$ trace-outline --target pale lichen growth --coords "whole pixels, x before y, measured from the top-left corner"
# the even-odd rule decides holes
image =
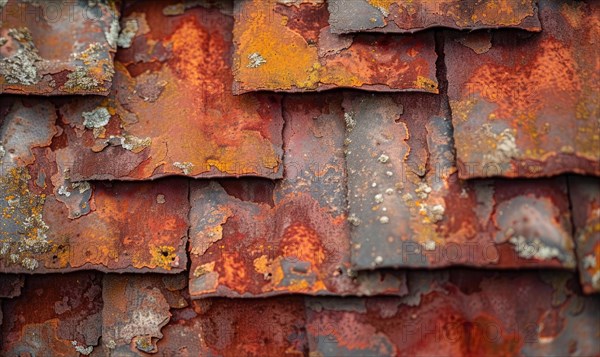
[[[249,68],[257,68],[267,62],[265,58],[260,55],[260,54],[256,52],[254,53],[253,53],[248,56],[249,62],[250,63],[246,66]]]
[[[428,251],[434,251],[436,249],[436,245],[435,241],[431,240],[428,240],[423,244],[423,248]]]
[[[60,195],[64,195],[62,196],[69,197],[71,194],[72,193],[68,191],[67,187],[66,187],[63,185],[61,185],[58,190],[57,193]]]
[[[387,163],[389,160],[389,156],[384,154],[382,154],[378,157],[378,161],[381,163]]]
[[[136,153],[140,152],[151,145],[151,138],[148,137],[144,138],[139,138],[132,135],[126,134],[122,136],[111,136],[109,140],[115,139],[119,140],[119,144],[123,148],[130,151]]]
[[[103,107],[96,107],[93,111],[89,112],[83,112],[82,116],[84,119],[83,125],[89,129],[99,128],[103,127],[109,123],[111,116],[107,108]]]
[[[186,175],[190,174],[194,166],[191,162],[175,162],[174,161],[173,166],[183,171],[184,174]]]
[[[119,32],[120,28],[119,26],[119,22],[117,18],[116,18],[112,20],[110,27],[108,31],[105,31],[105,37],[108,43],[111,48],[116,48],[118,39],[119,37]]]
[[[382,194],[378,194],[373,198],[375,198],[375,202],[378,203],[383,203],[384,199],[383,195]]]
[[[562,258],[562,255],[558,248],[545,245],[541,240],[536,238],[532,240],[529,240],[523,236],[519,235],[515,235],[517,236],[512,236],[509,240],[510,243],[514,245],[514,248],[520,258],[531,259],[533,258],[541,260],[549,260],[555,258]]]
[[[18,29],[13,28],[8,30],[8,34],[19,47],[15,53],[7,57],[0,58],[0,75],[4,77],[5,81],[11,84],[33,85],[39,82],[38,73],[38,63],[42,60],[32,40],[31,34],[27,28],[23,27]],[[9,42],[5,39],[4,43]]]
[[[353,130],[356,125],[356,121],[354,118],[354,113],[344,113],[344,117],[347,131],[350,132]]]
[[[135,19],[130,19],[125,22],[125,26],[121,31],[118,37],[117,41],[117,45],[122,48],[128,48],[131,46],[133,39],[137,33],[139,29],[138,21]]]
[[[422,216],[426,216],[423,220],[424,223],[436,223],[440,221],[444,218],[445,209],[443,205],[437,204],[432,206],[422,203],[420,205],[419,212]]]
[[[89,182],[85,181],[81,181],[79,182],[75,182],[71,184],[71,187],[74,189],[78,189],[80,194],[82,194],[91,189],[91,186]]]
[[[498,164],[510,162],[512,158],[517,158],[521,152],[517,148],[515,136],[511,129],[504,129],[501,133],[497,134],[493,133],[489,124],[484,124],[483,128],[485,135],[495,143],[494,151],[485,153],[483,158],[486,163],[494,163]]]
[[[347,219],[350,224],[354,226],[359,226],[361,224],[361,220],[354,214],[351,214]]]
[[[379,222],[382,224],[386,224],[389,223],[389,217],[387,216],[382,216],[379,218]]]
[[[102,83],[111,79],[114,74],[114,70],[112,66],[112,58],[107,53],[105,45],[98,43],[92,43],[82,52],[71,55],[75,61],[79,61],[83,64],[76,66],[75,70],[67,75],[67,80],[63,87],[68,90],[84,90],[89,91],[98,90]]]
[[[39,264],[37,260],[33,258],[27,257],[21,261],[21,265],[25,268],[32,271],[39,267]]]
[[[420,199],[427,199],[428,195],[432,192],[432,188],[428,185],[425,183],[420,183],[418,187],[415,190],[415,192]]]
[[[74,340],[70,342],[74,347],[76,351],[77,352],[83,355],[87,355],[86,356],[91,354],[93,350],[93,346],[84,347],[80,345],[79,345],[77,341]]]

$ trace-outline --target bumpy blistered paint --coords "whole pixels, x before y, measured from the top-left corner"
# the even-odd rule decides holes
[[[436,58],[432,32],[410,37],[376,37],[365,35],[342,37],[332,34],[327,23],[327,9],[325,3],[303,3],[297,6],[288,6],[269,1],[253,0],[235,1],[234,56],[235,93],[263,90],[290,92],[318,91],[338,87],[355,88],[379,91],[420,91],[437,93],[437,80],[435,76],[435,62]]]
[[[421,30],[434,27],[445,27],[472,30],[490,28],[518,28],[537,32],[541,31],[541,25],[538,17],[537,0],[500,0],[478,1],[444,0],[416,0],[410,1],[388,0],[356,0],[349,2],[342,0],[332,0],[327,3],[331,14],[329,21],[333,33],[374,32],[410,33]]]
[[[348,170],[348,195],[352,241],[352,262],[355,269],[369,269],[391,267],[436,267],[456,265],[479,266],[502,268],[541,266],[575,268],[575,259],[565,178],[533,181],[460,181],[457,177],[450,120],[445,117],[440,106],[440,98],[429,94],[377,96],[349,95],[344,102],[344,109],[351,125],[347,128],[346,149],[346,163]]]
[[[461,44],[465,39],[447,33],[444,50],[449,82],[449,95],[452,112],[460,178],[501,176],[508,177],[543,177],[567,172],[600,175],[600,124],[599,75],[595,42],[600,26],[597,2],[558,3],[544,0],[540,2],[540,18],[548,25],[540,35],[526,36],[505,32],[493,34],[492,45],[489,50],[478,54]]]
[[[80,94],[107,94],[110,88],[113,74],[113,58],[116,47],[109,35],[115,24],[118,35],[118,6],[114,0],[96,3],[61,0],[57,2],[35,2],[19,0],[9,0],[0,10],[2,19],[0,31],[0,93],[36,94],[45,95]]]
[[[236,97],[231,94],[231,36],[233,18],[216,8],[199,6],[191,8],[176,16],[163,16],[162,11],[165,2],[129,2],[125,9],[125,15],[134,18],[141,24],[133,36],[129,48],[120,50],[117,59],[113,90],[107,98],[86,97],[76,101],[70,101],[61,107],[68,143],[67,149],[75,152],[70,168],[72,180],[108,179],[137,180],[173,175],[198,177],[251,176],[278,178],[282,176],[282,121],[280,97],[272,94],[252,94]],[[112,115],[108,123],[91,129],[86,123],[86,114],[103,107]]]
[[[74,153],[63,146],[66,138],[61,122],[57,122],[56,107],[48,101],[3,97],[0,133],[0,144],[2,148],[0,182],[0,272],[23,272],[34,273],[83,269],[95,269],[109,271],[145,271],[178,272],[184,269],[187,261],[185,251],[188,223],[188,182],[179,178],[139,184],[72,182],[69,167]],[[156,200],[162,194],[162,200]]]
[[[284,160],[286,176],[275,184],[260,180],[241,183],[229,181],[192,184],[192,202],[190,244],[192,264],[190,280],[190,293],[195,298],[211,296],[252,297],[289,293],[319,295],[328,294],[349,295],[402,294],[406,291],[402,272],[368,272],[356,274],[349,269],[350,248],[346,204],[345,170],[343,150],[344,122],[340,99],[333,95],[294,98],[284,101],[286,155]]]

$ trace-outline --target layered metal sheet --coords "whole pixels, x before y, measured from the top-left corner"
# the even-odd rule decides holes
[[[600,90],[599,49],[596,42],[600,27],[599,2],[559,2],[544,0],[540,4],[540,17],[545,27],[542,33],[534,35],[509,32],[498,32],[491,34],[447,34],[444,49],[449,85],[449,92],[460,178],[500,176],[509,177],[543,177],[569,172],[594,175],[600,175],[600,100],[598,94]]]
[[[0,211],[0,272],[25,272],[30,273],[61,272],[79,269],[96,269],[106,271],[144,271],[177,272],[185,268],[187,258],[185,250],[187,236],[189,204],[188,199],[188,182],[179,178],[138,184],[126,183],[109,183],[71,182],[68,165],[71,153],[65,146],[65,133],[57,121],[56,108],[49,102],[37,99],[20,99],[9,97],[2,99],[2,111],[0,135]]]
[[[568,181],[572,212],[575,229],[575,238],[579,272],[584,292],[589,293],[600,292],[600,179],[592,177],[571,176]]]
[[[530,267],[552,267],[575,268],[575,258],[572,238],[568,198],[565,179],[561,177],[534,181],[512,181],[492,180],[462,181],[457,178],[450,120],[441,115],[440,97],[428,94],[373,96],[348,95],[344,104],[347,127],[347,149],[349,220],[352,224],[352,266],[357,269],[369,269],[391,267],[437,267],[457,265],[480,266],[491,268]]]
[[[282,118],[280,97],[268,94],[251,94],[236,97],[231,94],[231,34],[234,19],[216,7],[195,6],[176,15],[164,15],[164,10],[170,8],[169,2],[159,1],[129,2],[125,8],[123,22],[132,28],[126,48],[119,51],[116,64],[115,84],[108,98],[89,97],[64,103],[60,109],[68,142],[66,149],[72,166],[70,170],[73,180],[141,180],[173,175],[197,177],[250,176],[277,178],[282,177]]]
[[[436,58],[434,39],[431,32],[410,36],[334,35],[327,23],[327,5],[321,1],[310,1],[295,5],[287,1],[261,0],[236,0],[234,12],[235,17],[234,36],[235,51],[234,56],[235,93],[263,90],[294,92],[317,91],[341,87],[377,91],[419,91],[438,93],[435,64]]]
[[[34,94],[41,95],[86,94],[107,94],[110,89],[114,72],[113,59],[119,34],[119,1],[74,1],[68,0],[46,1],[7,0],[0,2],[0,93]]]
[[[80,272],[66,275],[29,276],[21,296],[13,299],[4,300],[2,307],[5,313],[4,321],[0,329],[0,354],[4,356],[54,356],[77,357],[83,355],[89,355],[98,344],[101,335],[102,315],[102,280],[98,273]]]
[[[537,0],[493,0],[489,1],[467,0],[415,0],[411,1],[391,0],[331,0],[327,2],[330,15],[329,22],[332,32],[337,34],[359,32],[409,33],[433,27],[445,27],[463,30],[470,30],[511,27],[537,32],[541,31],[541,25],[538,17]]]
[[[192,205],[190,239],[192,265],[190,275],[190,292],[193,298],[210,296],[253,297],[289,293],[350,295],[405,294],[404,272],[375,272],[358,274],[350,270],[350,246],[346,204],[346,175],[344,155],[344,124],[340,95],[313,95],[309,97],[290,97],[285,102],[286,131],[284,136],[286,148],[284,180],[273,183],[269,181],[221,182],[197,182],[192,185],[191,194]]]

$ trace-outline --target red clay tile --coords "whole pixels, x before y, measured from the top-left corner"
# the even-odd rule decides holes
[[[282,177],[282,128],[281,97],[269,94],[250,94],[243,96],[232,96],[231,89],[232,78],[230,49],[233,18],[216,8],[193,7],[179,15],[171,16],[162,15],[164,10],[171,3],[162,1],[140,1],[127,3],[123,21],[138,23],[138,31],[131,39],[131,46],[118,52],[114,87],[108,98],[89,97],[65,103],[60,110],[68,142],[67,150],[70,154],[72,180],[108,179],[129,180],[151,179],[169,175],[179,175],[196,177],[255,176],[278,178]]]
[[[69,0],[47,1],[5,0],[0,8],[0,93],[51,95],[78,94],[107,94],[110,88],[113,74],[113,60],[119,34],[118,11],[119,1],[73,1]]]
[[[540,4],[540,17],[545,30],[535,35],[511,32],[498,32],[488,36],[487,45],[483,45],[480,33],[475,40],[468,35],[447,33],[444,50],[449,84],[449,92],[460,178],[500,176],[511,177],[543,177],[568,172],[595,175],[600,175],[600,124],[597,119],[599,111],[600,72],[598,62],[599,54],[596,40],[599,29],[600,11],[599,2],[561,2],[542,0]]]
[[[105,183],[71,182],[67,165],[70,150],[64,147],[64,135],[60,126],[55,125],[57,119],[55,107],[47,101],[36,99],[19,99],[12,97],[3,99],[0,106],[3,113],[0,134],[1,161],[0,185],[0,272],[61,272],[83,269],[96,269],[106,271],[147,271],[178,272],[185,268],[187,257],[185,251],[188,223],[188,182],[182,178],[140,183]]]
[[[355,269],[367,269],[393,267],[438,267],[460,265],[502,268],[523,267],[559,267],[573,269],[575,265],[566,182],[564,178],[529,181],[476,180],[462,181],[457,178],[452,141],[451,121],[440,115],[440,97],[428,94],[404,94],[383,96],[353,95],[347,97],[344,106],[348,130],[347,139],[348,196],[352,229],[352,262]]]
[[[589,293],[600,292],[600,179],[592,177],[571,176],[568,180],[575,234],[576,250],[578,258],[578,265],[581,281],[584,292]]]
[[[71,356],[75,357],[90,354],[99,341],[101,333],[102,291],[101,278],[98,273],[88,272],[79,272],[66,275],[56,275],[34,276],[28,277],[21,296],[3,302],[4,322],[0,329],[0,355],[7,356]]]
[[[269,181],[196,182],[192,184],[191,199],[192,205],[190,239],[192,265],[190,275],[190,292],[193,298],[210,296],[253,297],[288,293],[345,295],[400,294],[405,292],[404,272],[371,272],[357,275],[349,270],[350,261],[349,226],[347,221],[344,152],[343,154],[344,126],[340,95],[313,95],[286,98],[284,109],[286,128],[284,135],[286,152],[284,162],[286,173],[284,179],[274,184]]]
[[[235,0],[234,53],[234,73],[235,77],[234,92],[238,94],[251,91],[264,90],[291,92],[317,91],[341,87],[377,91],[420,91],[438,93],[435,64],[436,57],[433,33],[429,32],[411,36],[390,36],[356,35],[340,36],[332,34],[327,23],[328,14],[326,4],[319,1],[305,2],[298,6],[284,5],[284,1]]]
[[[503,0],[481,1],[447,0],[419,0],[411,1],[389,0],[329,0],[328,5],[330,16],[329,21],[333,33],[372,32],[399,33],[410,33],[428,28],[439,27],[473,30],[478,29],[511,27],[540,32],[541,27],[538,15],[537,0]]]

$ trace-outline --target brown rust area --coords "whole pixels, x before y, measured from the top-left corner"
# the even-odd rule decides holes
[[[575,235],[576,249],[578,257],[578,265],[581,283],[585,293],[589,293],[600,292],[600,179],[592,177],[570,176],[568,180]]]
[[[95,269],[107,271],[143,271],[180,272],[188,262],[185,251],[188,223],[188,181],[176,178],[138,184],[71,182],[68,164],[71,157],[60,139],[53,143],[53,137],[63,137],[63,128],[56,124],[56,109],[50,102],[6,97],[1,104],[7,108],[0,130],[0,144],[2,148],[0,189],[0,271],[5,272],[43,272]]]
[[[0,37],[6,39],[0,47],[0,93],[33,94],[42,95],[91,94],[107,95],[110,89],[114,72],[113,67],[113,58],[116,51],[116,40],[118,33],[119,1],[84,2],[76,2],[65,0],[46,2],[37,2],[18,0],[9,0],[0,11],[1,18]]]
[[[234,92],[238,94],[260,90],[291,92],[317,91],[340,87],[379,91],[419,91],[437,93],[438,89],[435,74],[435,63],[436,57],[432,32],[409,37],[391,36],[378,37],[367,35],[348,36],[344,37],[332,34],[326,21],[327,9],[324,3],[311,4],[305,3],[298,6],[287,6],[270,1],[250,0],[240,0],[235,3],[234,50],[234,73],[235,79]]]
[[[113,90],[106,99],[88,97],[66,103],[60,108],[69,141],[67,149],[73,151],[71,173],[73,180],[105,179],[140,180],[175,175],[197,177],[226,177],[255,176],[271,178],[282,178],[282,130],[281,97],[266,93],[235,96],[231,94],[232,73],[230,48],[233,18],[216,8],[196,6],[177,16],[164,16],[161,9],[169,3],[140,1],[128,3],[124,15],[145,20],[148,32],[139,31],[133,36],[131,47],[118,52]],[[96,120],[103,111],[106,120],[86,123],[86,114]]]
[[[448,72],[450,104],[452,111],[460,178],[501,176],[508,177],[543,177],[569,172],[600,175],[600,125],[598,121],[600,81],[595,43],[600,27],[596,2],[559,4],[545,0],[540,2],[540,17],[549,27],[537,36],[526,36],[509,32],[493,33],[492,46],[488,51],[478,54],[461,44],[461,40],[447,33],[444,50]]]
[[[344,122],[340,97],[333,95],[313,95],[308,98],[287,98],[284,103],[286,155],[284,160],[286,177],[274,184],[259,180],[251,181],[232,189],[233,183],[228,181],[224,186],[216,182],[193,184],[191,193],[192,209],[191,215],[190,246],[192,262],[190,278],[190,291],[193,298],[212,296],[253,297],[290,293],[297,293],[313,295],[332,294],[349,295],[402,294],[406,291],[402,272],[369,272],[356,275],[349,270],[349,226],[345,200],[346,192],[346,173],[343,154]],[[271,197],[256,197],[255,192],[268,192]]]
[[[442,27],[471,30],[498,28],[517,28],[539,33],[542,29],[538,15],[537,0],[493,0],[489,1],[459,0],[418,0],[410,1],[388,0],[357,0],[353,1],[333,0],[328,2],[328,7],[331,14],[329,21],[333,33],[341,34],[359,32],[411,33],[429,28]]]
[[[17,355],[46,355],[81,356],[77,348],[91,352],[98,343],[101,333],[102,291],[101,278],[98,273],[88,272],[80,272],[66,275],[57,275],[35,276],[28,277],[24,289],[19,297],[4,301],[3,309],[11,314],[6,314],[0,330],[0,354],[8,356]]]
[[[440,98],[427,94],[374,96],[348,95],[344,103],[347,126],[346,162],[348,170],[348,195],[352,242],[352,265],[357,269],[373,269],[389,267],[438,267],[460,265],[502,268],[543,266],[571,269],[575,267],[574,245],[572,240],[569,207],[565,178],[556,178],[530,182],[525,180],[515,181],[489,180],[463,181],[458,179],[453,147],[451,124],[441,113]]]

